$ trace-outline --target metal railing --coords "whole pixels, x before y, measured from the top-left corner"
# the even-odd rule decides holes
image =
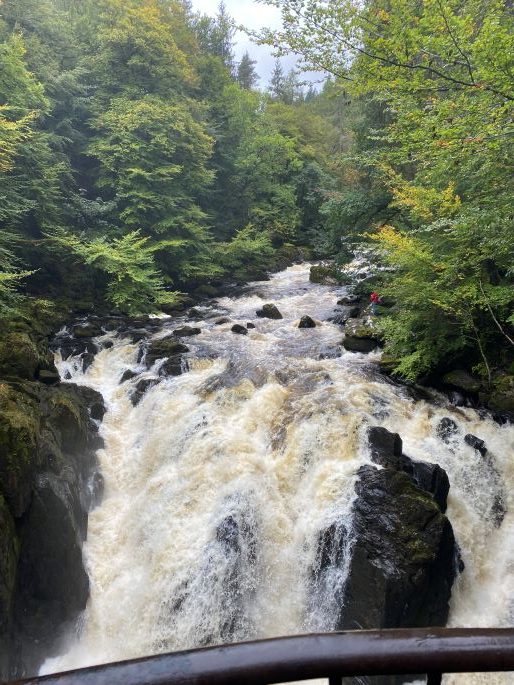
[[[439,684],[443,673],[507,671],[514,671],[514,629],[435,629],[415,629],[359,631],[286,637],[205,648],[104,665],[16,682],[25,685],[263,685],[318,678],[328,678],[331,685],[340,685],[343,677],[358,676],[416,674],[427,675],[429,685]]]

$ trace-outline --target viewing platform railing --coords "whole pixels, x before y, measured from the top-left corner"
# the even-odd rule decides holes
[[[407,629],[356,631],[286,637],[197,649],[103,665],[15,682],[19,685],[100,685],[264,685],[322,678],[328,678],[330,685],[340,685],[343,677],[357,676],[417,674],[418,678],[428,677],[429,685],[439,684],[444,673],[473,672],[514,671],[514,629]]]

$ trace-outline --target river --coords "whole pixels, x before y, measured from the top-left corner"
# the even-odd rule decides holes
[[[90,514],[88,538],[84,548],[92,594],[77,634],[70,637],[67,653],[44,664],[45,673],[207,644],[332,629],[335,618],[334,594],[344,581],[344,570],[338,569],[317,598],[309,596],[309,579],[319,532],[337,519],[349,519],[357,468],[370,461],[365,429],[376,424],[402,435],[405,453],[415,459],[439,463],[448,473],[451,485],[447,511],[466,565],[453,590],[450,620],[452,626],[505,626],[514,624],[514,425],[501,426],[475,410],[450,406],[442,395],[431,401],[415,401],[407,389],[390,383],[378,373],[377,352],[366,356],[341,349],[342,328],[328,321],[346,288],[309,284],[307,265],[295,266],[198,310],[198,318],[186,322],[202,329],[200,335],[187,339],[189,371],[150,388],[135,408],[129,398],[137,380],[158,375],[137,362],[138,346],[110,332],[101,340],[112,339],[113,347],[100,351],[85,375],[76,359],[57,360],[61,375],[102,392],[108,409],[100,430],[106,446],[98,453],[105,484],[104,501]],[[437,437],[436,425],[445,416],[458,424],[459,434],[447,444]],[[493,461],[483,460],[461,438],[471,432],[485,441]],[[260,319],[255,313],[266,301],[277,304],[283,320]],[[494,522],[494,501],[502,496],[508,511],[499,529]],[[237,522],[237,555],[219,529]],[[157,338],[167,334],[187,321],[167,318]],[[514,679],[508,676],[475,676],[474,682],[507,683]],[[298,329],[298,320],[307,313],[319,323],[315,329]],[[246,336],[231,333],[232,323],[255,324]],[[129,368],[142,375],[120,385],[121,375]],[[470,682],[470,678],[447,678],[445,682]],[[215,325],[220,316],[230,317],[230,323]]]

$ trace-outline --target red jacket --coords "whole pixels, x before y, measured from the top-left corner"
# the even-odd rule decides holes
[[[371,302],[375,304],[378,304],[380,301],[380,296],[377,292],[373,292],[370,297]]]

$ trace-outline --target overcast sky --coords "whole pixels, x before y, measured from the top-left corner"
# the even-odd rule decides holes
[[[228,11],[237,24],[247,26],[252,29],[257,29],[265,26],[273,28],[280,28],[280,13],[276,8],[262,5],[250,0],[224,0]],[[238,60],[247,49],[253,59],[257,61],[256,70],[261,79],[261,87],[266,87],[269,81],[275,59],[271,53],[271,49],[266,46],[260,46],[253,44],[244,33],[238,32],[235,38],[237,42],[235,48],[236,56]],[[219,0],[192,0],[193,8],[213,17],[217,12]],[[296,60],[294,56],[287,56],[281,60],[286,71],[295,66]],[[320,75],[311,75],[304,74],[301,79],[319,81]]]

